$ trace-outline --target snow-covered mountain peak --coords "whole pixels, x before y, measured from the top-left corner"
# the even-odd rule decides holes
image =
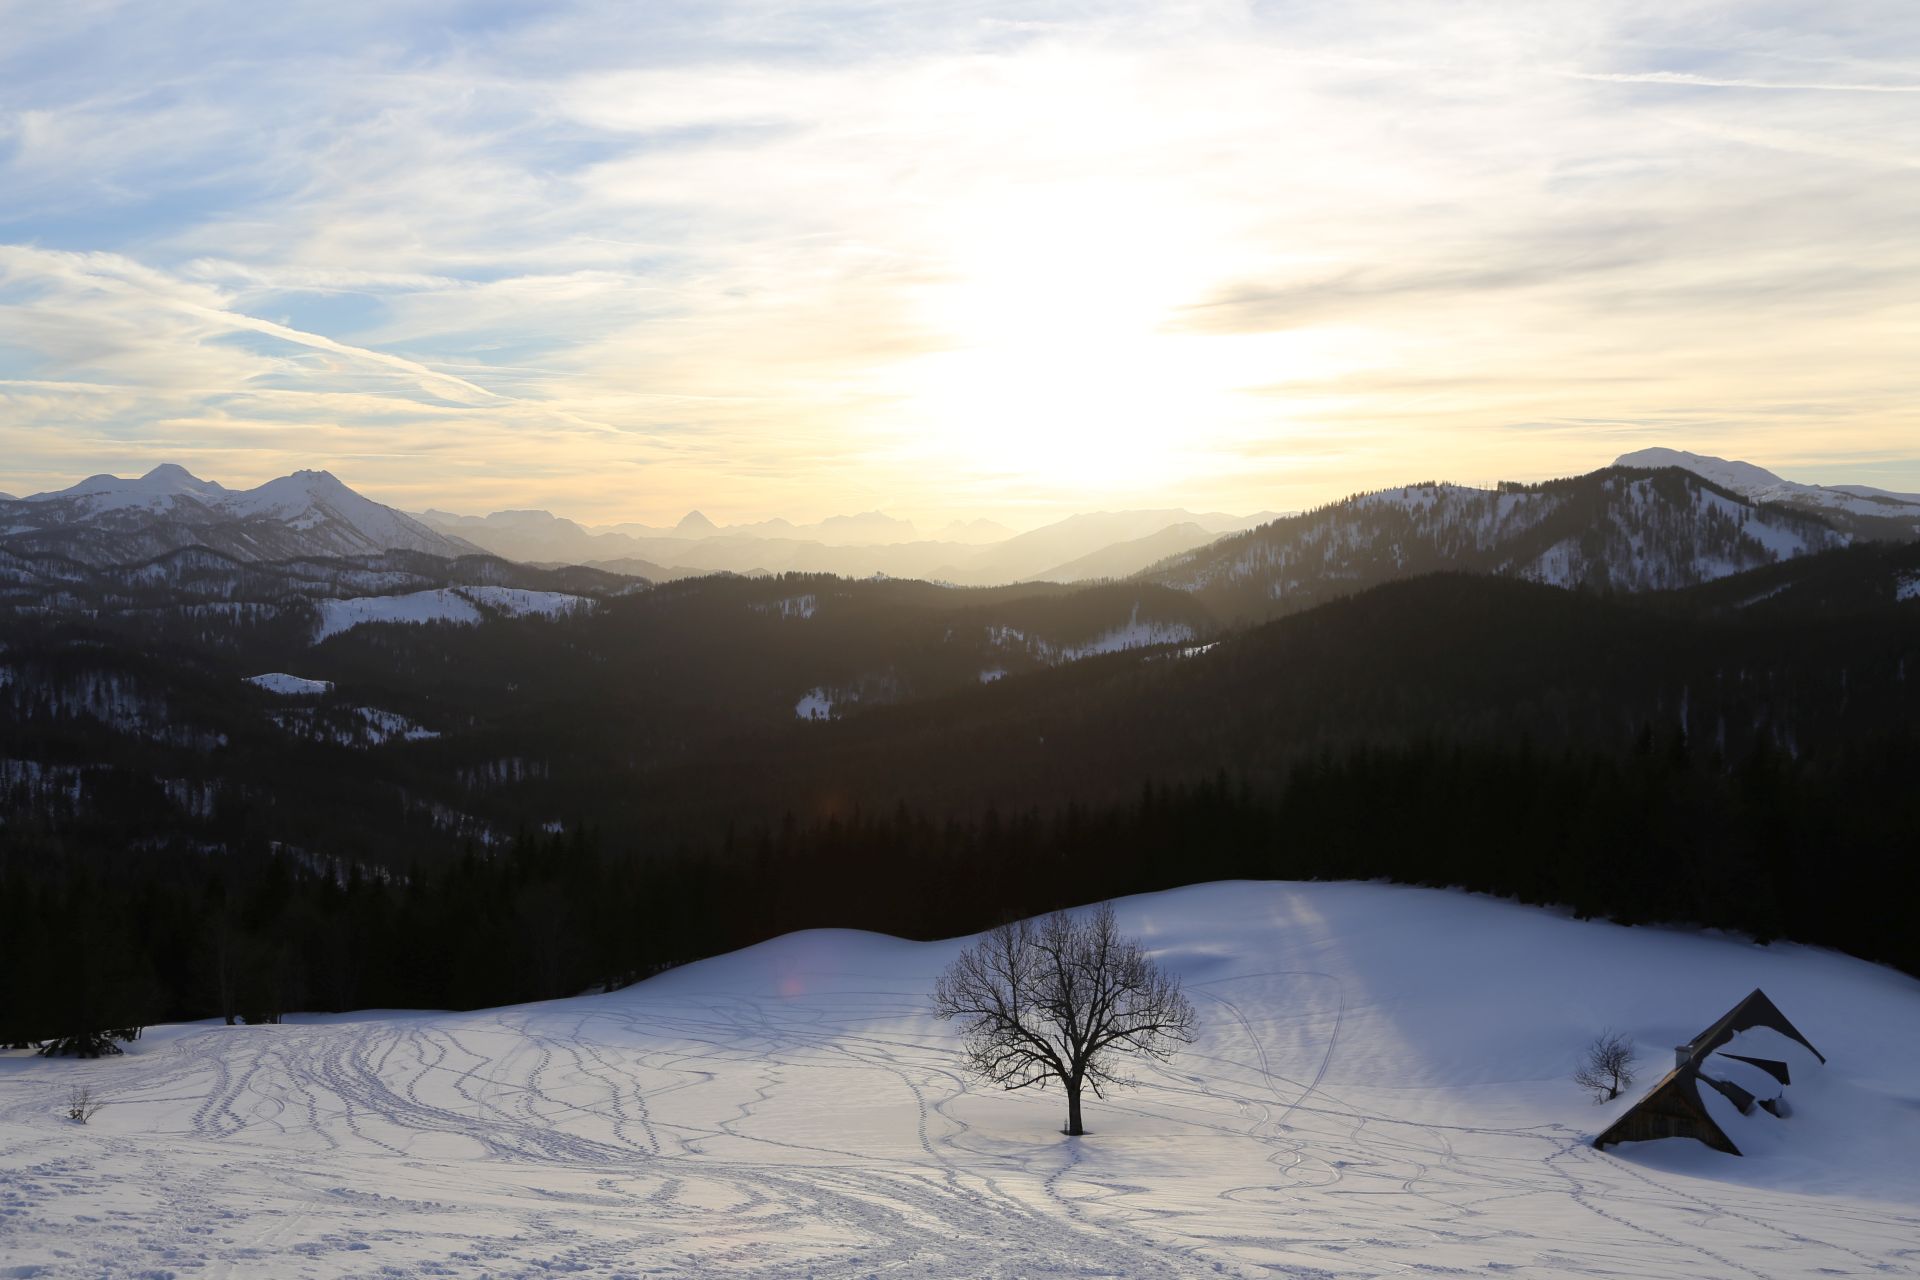
[[[350,489],[329,472],[321,470],[302,470],[267,482],[253,489],[234,494],[227,504],[228,510],[245,515],[270,514],[283,516],[297,515],[312,508],[316,502],[335,504],[379,506]]]
[[[434,531],[403,514],[359,494],[327,470],[301,470],[246,490],[232,490],[169,462],[134,480],[98,474],[67,488],[7,503],[0,534],[92,564],[136,563],[186,546],[201,545],[241,560],[371,554],[399,548],[452,557],[473,551],[472,545]]]
[[[1623,454],[1614,461],[1615,466],[1643,469],[1681,468],[1747,496],[1760,492],[1789,487],[1790,483],[1778,475],[1751,463],[1660,447],[1654,447]]]
[[[223,491],[223,486],[217,482],[202,480],[178,463],[160,463],[139,479],[140,483],[151,488],[166,488],[170,490],[215,493]]]
[[[1886,536],[1886,524],[1920,534],[1920,495],[1894,493],[1855,485],[1827,486],[1791,481],[1752,463],[1658,447],[1622,454],[1614,466],[1651,469],[1679,467],[1757,503],[1780,503],[1830,514],[1859,517],[1882,524],[1877,528],[1864,524],[1856,527],[1872,536]]]
[[[129,486],[137,486],[150,492],[189,493],[206,497],[216,496],[227,491],[220,483],[200,479],[183,466],[173,463],[163,463],[154,467],[137,481],[127,482]]]
[[[326,470],[300,470],[241,493],[232,494],[221,504],[227,513],[241,519],[272,518],[297,531],[331,529],[339,536],[336,553],[401,548],[441,553],[448,540],[400,512],[364,497]]]
[[[201,502],[216,501],[228,492],[221,484],[200,479],[178,464],[164,463],[137,478],[128,479],[104,473],[93,475],[65,489],[29,495],[24,502],[49,502],[63,500],[83,500],[86,507],[95,512],[127,508],[166,509],[182,496]]]

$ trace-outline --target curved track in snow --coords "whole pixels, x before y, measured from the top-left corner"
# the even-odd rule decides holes
[[[1462,1274],[1724,1276],[1920,1274],[1920,1210],[1909,1185],[1884,1194],[1830,1166],[1762,1168],[1595,1153],[1583,1140],[1604,1114],[1578,1100],[1559,1069],[1565,1034],[1540,1029],[1595,945],[1682,947],[1716,990],[1748,972],[1731,943],[1615,931],[1478,900],[1379,886],[1261,886],[1271,900],[1250,916],[1245,886],[1187,891],[1129,904],[1127,917],[1185,974],[1204,1026],[1195,1046],[1089,1110],[1090,1137],[1060,1138],[1059,1095],[1000,1094],[963,1076],[949,1030],[926,1015],[926,989],[958,944],[917,945],[853,934],[801,934],[610,995],[468,1014],[359,1016],[270,1027],[157,1029],[125,1059],[83,1064],[0,1059],[0,1276],[498,1275],[924,1277]],[[1471,1013],[1435,1008],[1434,961],[1385,944],[1414,926],[1532,955],[1531,967],[1497,954],[1446,979],[1464,985],[1508,982],[1493,1044],[1443,1030]],[[1847,961],[1779,948],[1769,982],[1791,998],[1885,999],[1885,1015],[1915,1022],[1916,985]],[[85,1129],[55,1115],[69,1081],[92,1081],[109,1103]],[[1679,995],[1675,1019],[1719,1012],[1705,995]],[[1543,961],[1541,947],[1564,936],[1570,954]],[[1396,931],[1368,934],[1383,910]],[[1487,920],[1522,922],[1505,938]],[[1790,1184],[1819,1177],[1818,1195]]]

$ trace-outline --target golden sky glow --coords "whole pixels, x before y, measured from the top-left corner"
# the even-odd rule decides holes
[[[1752,460],[1796,478],[1920,490],[1920,163],[1920,19],[1911,5],[1542,3],[576,6],[542,12],[453,4],[276,13],[242,5],[8,6],[0,95],[0,489],[22,492],[172,460],[233,484],[320,465],[382,501],[467,511],[540,506],[591,521],[668,521],[695,505],[721,521],[882,509],[929,525],[982,514],[1018,525],[1093,507],[1289,509],[1409,479],[1532,479],[1581,471],[1654,443]]]

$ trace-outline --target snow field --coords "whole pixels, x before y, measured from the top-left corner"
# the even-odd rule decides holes
[[[1413,1273],[1672,1277],[1914,1274],[1920,1259],[1920,982],[1833,953],[1662,930],[1624,929],[1466,895],[1379,884],[1209,885],[1122,901],[1121,923],[1181,976],[1201,1018],[1200,1040],[1169,1064],[1138,1066],[1139,1088],[1088,1103],[1088,1138],[1063,1139],[1061,1095],[983,1089],[960,1073],[953,1034],[925,1012],[932,979],[962,946],[826,930],[792,935],[604,995],[464,1014],[369,1013],[264,1027],[156,1028],[124,1059],[78,1064],[0,1054],[0,1256],[15,1275],[542,1276],[1377,1276]],[[1794,1109],[1764,1154],[1741,1160],[1677,1141],[1593,1151],[1587,1141],[1672,1063],[1672,1050],[1760,985],[1831,1060],[1790,1089]],[[1594,1107],[1567,1079],[1581,1048],[1604,1025],[1640,1042],[1642,1082],[1618,1103]],[[55,1114],[75,1080],[105,1091],[109,1104],[83,1129]]]
[[[460,625],[476,625],[482,618],[474,604],[453,588],[443,588],[400,595],[321,600],[316,602],[319,618],[314,637],[315,643],[363,624],[386,622],[417,624],[442,621]]]
[[[1005,651],[1024,651],[1049,666],[1075,662],[1089,657],[1193,640],[1193,629],[1186,623],[1140,619],[1140,606],[1136,601],[1126,622],[1110,628],[1084,643],[1076,645],[1060,645],[1011,626],[991,624],[986,630],[989,645]],[[988,670],[1005,675],[1003,669],[995,667],[981,672],[982,683],[989,682]]]
[[[333,682],[300,677],[286,673],[267,673],[245,678],[246,682],[272,693],[290,696],[309,696],[325,694],[333,689]]]
[[[459,592],[469,600],[492,608],[512,617],[557,617],[590,608],[593,602],[588,598],[557,592],[484,585],[459,588]]]
[[[484,618],[480,605],[513,617],[555,617],[591,607],[592,600],[568,594],[495,586],[478,586],[438,589],[395,595],[316,600],[319,618],[314,637],[315,643],[363,624],[384,622],[419,624],[445,621],[456,625],[478,625]]]

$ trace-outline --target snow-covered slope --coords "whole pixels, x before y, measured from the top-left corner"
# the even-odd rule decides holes
[[[331,681],[308,678],[285,673],[268,673],[245,678],[246,682],[269,692],[291,697],[317,696],[331,692],[334,686]]]
[[[220,510],[240,520],[268,519],[313,538],[319,544],[305,554],[357,554],[396,549],[442,554],[463,548],[400,512],[365,498],[325,471],[304,470],[268,482],[252,490],[232,494],[219,503]]]
[[[314,639],[318,641],[368,623],[398,623],[417,624],[445,622],[457,625],[476,625],[482,617],[475,605],[453,588],[394,595],[317,601],[319,616]]]
[[[1781,503],[1831,514],[1905,522],[1920,534],[1920,494],[1897,493],[1858,485],[1824,486],[1790,481],[1750,463],[1665,448],[1649,448],[1619,456],[1615,466],[1642,468],[1679,467],[1701,476],[1755,502]]]
[[[1813,516],[1758,506],[1682,469],[1651,473],[1616,470],[1534,486],[1507,485],[1491,491],[1448,484],[1422,484],[1365,494],[1171,558],[1147,572],[1146,578],[1179,589],[1238,599],[1238,608],[1258,616],[1300,609],[1386,581],[1440,571],[1500,574],[1561,586],[1632,592],[1686,587],[1801,555],[1844,545],[1847,538]]]
[[[1078,642],[1057,643],[1013,626],[992,626],[988,628],[989,645],[996,655],[1022,654],[1044,665],[1058,665],[1096,656],[1189,641],[1195,638],[1194,628],[1184,621],[1141,617],[1140,603],[1135,603],[1127,620]]]
[[[1681,1277],[1911,1274],[1920,1255],[1920,1122],[1912,1064],[1920,1059],[1920,982],[1834,953],[1663,930],[1626,929],[1481,898],[1386,885],[1211,885],[1123,901],[1120,919],[1181,976],[1200,1016],[1199,1041],[1168,1064],[1139,1067],[1139,1087],[1088,1104],[1089,1137],[1062,1139],[1060,1095],[985,1089],[962,1075],[953,1031],[926,1014],[931,980],[960,947],[843,932],[807,932],[674,971],[615,994],[466,1014],[361,1014],[262,1027],[187,1026],[151,1030],[126,1059],[74,1064],[0,1054],[0,1243],[12,1275],[517,1275],[863,1277],[1523,1275]],[[1585,1042],[1607,1026],[1639,1042],[1643,1084],[1671,1063],[1671,1051],[1757,985],[1764,988],[1830,1060],[1792,1085],[1794,1108],[1764,1151],[1742,1160],[1678,1140],[1593,1151],[1588,1141],[1632,1099],[1597,1107],[1567,1079]],[[73,1082],[101,1090],[107,1105],[83,1128],[57,1114]]]
[[[533,590],[494,585],[461,588],[462,592],[469,600],[511,617],[559,617],[591,608],[593,602],[580,596],[561,592]]]
[[[55,552],[92,566],[133,564],[179,548],[202,545],[243,560],[374,554],[397,549],[451,557],[474,551],[470,544],[432,529],[395,510],[367,499],[326,471],[300,471],[249,490],[233,490],[195,477],[177,465],[165,464],[136,479],[97,475],[66,489],[0,503],[0,537],[25,550]]]
[[[318,617],[315,642],[367,623],[418,623],[443,622],[459,625],[475,625],[483,620],[485,608],[512,617],[556,617],[592,607],[591,599],[562,593],[491,586],[471,586],[389,595],[317,601]]]

